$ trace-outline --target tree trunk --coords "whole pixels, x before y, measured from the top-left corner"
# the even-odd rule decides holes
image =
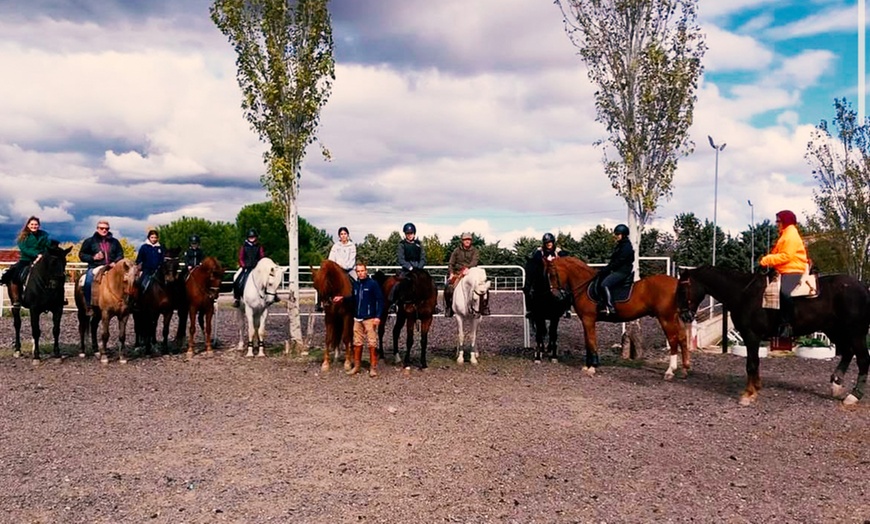
[[[287,303],[289,338],[286,348],[292,351],[307,352],[302,335],[299,298],[299,266],[298,225],[298,211],[296,205],[296,198],[298,186],[298,180],[294,180],[292,189],[287,196],[287,200],[284,204],[285,214],[285,224],[288,235],[289,257],[289,284],[288,289],[289,293]]]

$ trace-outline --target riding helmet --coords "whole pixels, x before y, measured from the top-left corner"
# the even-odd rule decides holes
[[[247,232],[247,238],[254,237],[258,237],[258,233],[256,229],[254,228],[250,228]]]
[[[191,235],[189,238],[189,243],[192,244],[199,244],[200,242],[200,237],[197,235]]]
[[[410,233],[415,234],[416,234],[416,228],[414,224],[409,222],[410,223],[406,223],[403,227],[403,233],[406,234]]]
[[[555,243],[555,238],[553,234],[548,232],[543,235],[542,240],[542,244],[546,244],[550,242]]]
[[[627,237],[629,234],[629,228],[624,224],[618,224],[614,229],[614,234],[619,234]]]

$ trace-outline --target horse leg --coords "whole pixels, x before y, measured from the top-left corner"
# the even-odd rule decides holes
[[[95,311],[90,317],[88,321],[89,322],[91,339],[91,346],[95,357],[99,358],[103,358],[104,355],[107,358],[104,347],[102,353],[98,342],[97,333],[102,323],[102,312],[98,316]]]
[[[109,337],[110,325],[111,318],[107,312],[103,311],[101,317],[101,324],[102,328],[101,337],[101,363],[105,364],[109,363],[107,346]]]
[[[381,320],[377,327],[377,340],[378,338],[377,349],[378,355],[381,359],[385,359],[385,356],[383,346],[383,339],[386,327],[386,317],[380,319]]]
[[[393,342],[394,360],[396,364],[402,363],[402,361],[398,347],[399,339],[406,320],[404,314],[397,313],[395,323],[394,321],[393,336]],[[409,359],[409,355],[406,354],[406,359]],[[409,365],[404,366],[409,368]]]
[[[30,316],[33,344],[32,360],[34,364],[38,364],[40,360],[39,343],[41,335],[40,322],[40,313],[34,310],[30,310]]]
[[[21,321],[21,306],[13,306],[12,309],[13,323],[15,331],[14,353],[13,354],[16,358],[21,356],[21,343],[20,339]]]
[[[421,361],[420,368],[422,370],[428,368],[427,359],[428,333],[433,320],[431,316],[429,318],[420,320],[421,325],[420,330]],[[413,333],[413,323],[409,328],[409,332]],[[413,335],[409,338],[413,343]]]
[[[464,364],[464,333],[463,314],[456,314],[454,311],[454,316],[456,317],[458,328],[457,356],[456,360],[458,364]]]
[[[856,404],[862,399],[868,376],[868,370],[870,370],[870,353],[865,345],[866,333],[863,333],[854,337],[852,344],[849,348],[849,352],[855,354],[857,358],[858,370],[858,374],[854,388],[846,397],[843,401],[843,405],[850,406]]]
[[[59,340],[61,328],[60,326],[63,310],[63,306],[61,305],[52,312],[53,329],[52,327],[53,341],[53,354],[54,358],[59,358],[61,357],[59,345]]]
[[[586,348],[585,364],[582,370],[590,376],[594,376],[597,368],[600,364],[599,356],[597,350],[596,315],[594,311],[590,314],[583,315],[582,322],[584,329],[584,341]]]
[[[551,363],[558,363],[557,348],[558,328],[561,316],[557,316],[550,320],[547,337],[548,340],[547,347],[550,353],[550,359]]]
[[[118,337],[119,341],[119,361],[122,365],[127,363],[126,346],[126,327],[129,316],[128,314],[118,315],[118,325],[119,333]]]
[[[79,358],[83,358],[86,356],[85,345],[86,334],[87,334],[90,323],[90,318],[88,317],[83,309],[78,309],[77,312],[78,326],[80,342]]]
[[[662,317],[659,318],[660,325],[667,338],[669,346],[669,365],[663,378],[668,381],[673,379],[677,366],[677,354],[682,349],[682,374],[683,378],[687,378],[690,367],[688,348],[685,330],[676,315],[669,319]]]
[[[194,349],[194,345],[196,329],[197,309],[192,306],[189,311],[189,322],[190,324],[188,328],[188,344],[187,353],[188,357],[192,357],[195,353]]]
[[[843,398],[846,394],[846,390],[844,384],[844,377],[853,358],[854,354],[851,348],[847,344],[845,340],[837,339],[833,341],[840,355],[840,361],[831,376],[831,388],[832,396],[836,398]]]
[[[265,331],[267,316],[268,309],[264,309],[259,318],[259,326],[257,330],[258,346],[258,357],[264,357],[266,356],[264,348],[265,344]]]
[[[352,366],[351,359],[352,361],[351,348],[353,337],[353,330],[354,320],[349,316],[345,316],[339,325],[341,328],[341,335],[339,339],[345,348],[345,360],[344,367],[345,371],[350,370]],[[382,349],[380,346],[380,338],[375,353],[380,353],[381,358],[383,355]],[[373,349],[377,346],[371,340],[370,344]],[[338,346],[336,346],[336,350],[338,350]],[[380,325],[378,327],[380,330]]]
[[[252,309],[246,306],[242,306],[245,311],[245,317],[247,324],[247,330],[248,336],[246,357],[254,357],[253,346],[253,342],[255,334],[255,322],[254,313]]]
[[[470,345],[471,351],[470,362],[473,366],[479,364],[478,359],[479,355],[477,351],[476,342],[476,336],[480,321],[480,317],[473,317],[471,321],[471,327],[469,336],[470,338]]]
[[[208,310],[205,315],[205,325],[203,329],[205,341],[206,353],[208,355],[213,355],[212,338],[212,323],[214,314],[214,310]]]
[[[757,399],[761,386],[761,382],[759,370],[760,366],[759,353],[759,341],[753,337],[748,340],[744,339],[747,347],[746,367],[747,377],[746,387],[741,395],[740,401],[740,405],[747,406],[751,404]]]

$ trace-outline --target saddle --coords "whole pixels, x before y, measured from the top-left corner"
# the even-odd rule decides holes
[[[770,277],[768,277],[768,283],[764,291],[762,301],[762,307],[765,309],[780,309],[780,295],[781,283],[779,274],[775,273]],[[800,282],[790,294],[791,297],[799,297],[814,298],[818,296],[818,286],[817,275],[806,272],[802,276]]]
[[[615,285],[610,288],[612,302],[614,303],[629,301],[634,282],[634,272],[630,272],[619,284]],[[587,295],[589,299],[596,303],[604,300],[604,296],[599,292],[601,275],[597,274],[587,288]]]

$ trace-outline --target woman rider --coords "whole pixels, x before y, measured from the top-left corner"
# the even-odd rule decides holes
[[[626,280],[631,273],[633,268],[635,253],[629,238],[629,229],[625,224],[620,224],[615,227],[613,232],[617,241],[607,265],[599,271],[599,279],[601,292],[599,303],[599,312],[608,315],[615,314],[615,308],[612,302],[611,293],[611,288],[619,285]]]
[[[50,244],[48,233],[40,229],[40,218],[31,215],[27,220],[16,238],[20,254],[19,260],[6,271],[0,279],[7,286],[14,280],[19,286],[23,285],[26,278],[28,268],[34,263],[39,260],[48,249]],[[13,307],[20,306],[20,295],[13,304]]]
[[[794,305],[791,293],[800,283],[801,278],[807,269],[808,260],[806,248],[797,228],[796,214],[789,210],[782,210],[776,214],[776,222],[780,235],[774,247],[769,254],[762,257],[759,262],[760,266],[773,268],[780,276],[780,324],[779,335],[786,338],[791,336],[791,325],[794,319]]]

